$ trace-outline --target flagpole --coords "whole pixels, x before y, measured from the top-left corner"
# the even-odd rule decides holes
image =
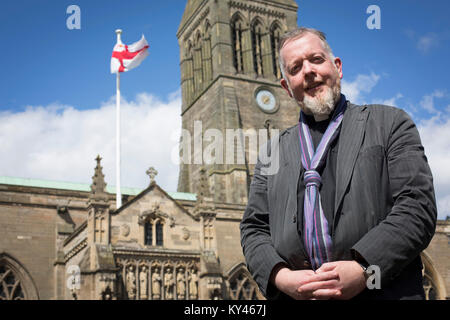
[[[122,205],[121,190],[120,185],[121,187],[121,179],[120,145],[120,72],[116,72],[116,79],[116,208],[120,208]],[[118,29],[116,30],[117,38],[117,42],[121,44],[121,36],[122,30]]]

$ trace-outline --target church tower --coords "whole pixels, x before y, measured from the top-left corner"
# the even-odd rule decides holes
[[[211,194],[215,202],[241,204],[247,204],[247,193],[253,172],[258,148],[264,141],[260,137],[262,129],[277,129],[282,130],[296,124],[298,120],[299,109],[283,90],[279,82],[281,75],[279,68],[277,47],[281,34],[297,26],[297,5],[294,0],[188,0],[177,34],[180,50],[181,85],[182,91],[182,127],[183,131],[180,141],[180,153],[181,159],[178,191],[196,193],[202,170],[206,170]],[[265,133],[266,140],[270,130]]]

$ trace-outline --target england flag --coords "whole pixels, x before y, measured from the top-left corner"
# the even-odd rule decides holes
[[[138,41],[128,46],[123,44],[120,40],[120,38],[114,47],[111,60],[111,73],[125,72],[130,70],[140,65],[140,64],[148,55],[148,50],[149,46],[143,34],[142,38]]]

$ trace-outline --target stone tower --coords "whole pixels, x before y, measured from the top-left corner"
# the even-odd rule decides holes
[[[183,131],[180,141],[180,153],[181,159],[178,191],[197,193],[202,167],[206,172],[211,193],[215,202],[242,204],[247,204],[247,192],[253,171],[258,148],[267,138],[270,131],[261,131],[266,128],[283,130],[295,124],[298,120],[299,109],[283,90],[279,82],[281,75],[277,61],[278,57],[277,48],[280,35],[297,26],[297,5],[294,0],[188,0],[177,34],[180,50],[180,59],[182,98],[182,125]]]

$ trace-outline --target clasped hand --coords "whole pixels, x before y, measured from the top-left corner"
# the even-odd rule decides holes
[[[287,268],[281,268],[277,273],[274,280],[278,289],[295,299],[302,300],[313,299],[311,300],[344,299],[349,299],[355,296],[363,290],[366,284],[362,268],[356,261],[337,261],[323,264],[320,268],[315,271],[311,270],[291,270]]]

